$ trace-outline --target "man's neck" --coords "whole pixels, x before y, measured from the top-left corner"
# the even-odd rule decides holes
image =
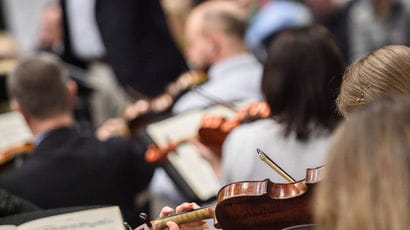
[[[214,64],[216,64],[229,59],[243,54],[247,54],[248,52],[247,47],[246,49],[245,45],[239,44],[241,45],[236,44],[238,45],[234,45],[234,47],[230,47],[229,49],[225,49],[221,51],[220,55],[217,56],[219,57],[215,57]]]
[[[38,119],[34,118],[29,121],[28,124],[32,132],[34,137],[38,137],[37,136],[42,134],[59,128],[72,126],[74,122],[72,117],[71,114],[65,114],[54,117],[45,119]]]

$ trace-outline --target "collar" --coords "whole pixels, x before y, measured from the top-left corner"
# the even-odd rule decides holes
[[[60,133],[68,131],[74,130],[74,127],[68,126],[69,127],[63,126],[65,127],[59,127],[55,129],[44,132],[38,135],[34,138],[33,144],[37,147],[46,139],[53,134],[58,133]]]
[[[254,56],[248,53],[244,53],[222,61],[214,65],[210,68],[208,72],[208,76],[210,80],[214,80],[218,78],[223,77],[225,72],[228,71],[233,68],[237,68],[237,67],[248,63],[253,61],[257,61],[254,57]]]

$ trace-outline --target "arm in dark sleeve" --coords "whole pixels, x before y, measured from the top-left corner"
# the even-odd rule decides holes
[[[3,189],[0,189],[0,217],[2,217],[21,213],[35,211],[40,209],[35,205],[30,202],[18,197],[11,194],[7,191]]]
[[[147,146],[147,144],[143,141],[139,139],[135,139],[137,140],[131,140],[129,141],[131,146],[130,146],[132,154],[132,160],[135,176],[137,180],[137,190],[139,191],[143,190],[148,187],[149,184],[152,178],[154,172],[155,166],[145,161],[145,153]]]

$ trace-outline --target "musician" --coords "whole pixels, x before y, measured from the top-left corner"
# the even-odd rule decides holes
[[[227,103],[239,100],[248,100],[257,101],[261,99],[260,87],[262,67],[258,62],[255,57],[250,54],[247,49],[244,40],[244,35],[247,23],[243,12],[236,3],[227,1],[210,1],[199,5],[192,10],[187,20],[185,31],[185,35],[187,43],[187,57],[188,61],[194,68],[204,70],[208,69],[208,81],[197,89],[208,95]],[[212,104],[213,102],[193,91],[187,93],[178,100],[173,108],[173,113],[178,113],[197,108],[203,108]]]
[[[221,184],[244,180],[259,180],[263,178],[268,178],[277,183],[286,181],[261,161],[257,158],[256,149],[260,148],[296,180],[305,178],[306,169],[321,166],[325,161],[330,133],[337,124],[340,117],[337,113],[335,100],[341,83],[344,66],[343,60],[335,42],[330,34],[325,28],[315,25],[289,29],[279,34],[272,43],[268,53],[268,58],[264,68],[261,88],[272,113],[272,118],[261,120],[240,126],[230,133],[223,146],[221,173]]]
[[[21,197],[28,200],[45,209],[73,206],[98,205],[110,204],[120,206],[126,220],[131,223],[135,223],[135,217],[134,198],[137,193],[141,192],[147,187],[154,169],[144,161],[145,148],[137,142],[132,143],[122,139],[111,139],[105,142],[101,142],[92,137],[85,136],[76,131],[72,114],[75,101],[76,85],[68,79],[67,73],[59,59],[51,54],[40,54],[22,60],[7,80],[7,85],[10,95],[12,108],[20,112],[24,118],[33,134],[34,138],[35,150],[32,157],[27,160],[20,168],[11,169],[0,175],[0,186]]]
[[[315,210],[315,221],[319,230],[336,229],[363,229],[398,230],[410,228],[410,122],[410,99],[409,95],[401,97],[388,97],[363,106],[352,113],[348,117],[334,133],[329,157],[327,161],[327,172],[326,179],[318,185],[314,206]]]

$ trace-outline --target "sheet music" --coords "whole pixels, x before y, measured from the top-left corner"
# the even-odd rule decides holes
[[[13,225],[2,225],[1,227],[0,225],[0,230],[13,230],[17,229],[17,226]]]
[[[218,179],[209,163],[201,157],[194,146],[189,143],[185,143],[177,148],[176,152],[168,154],[168,160],[177,170],[182,178],[184,179],[200,200],[205,201],[215,196],[219,188],[219,184]],[[182,140],[196,136],[203,117],[207,115],[220,115],[230,119],[236,117],[236,112],[228,108],[221,106],[215,106],[208,109],[190,112],[180,115],[152,124],[147,127],[147,132],[158,146],[165,146],[171,142]],[[249,103],[242,103],[240,107],[243,107]]]
[[[22,144],[32,139],[32,134],[25,122],[22,116],[17,112],[7,112],[9,113],[0,114],[0,152],[13,146],[17,145]]]
[[[122,217],[119,209],[116,205],[112,207],[108,207],[81,211],[65,214],[43,218],[31,221],[21,225],[18,228],[18,230],[125,230],[123,223]]]

